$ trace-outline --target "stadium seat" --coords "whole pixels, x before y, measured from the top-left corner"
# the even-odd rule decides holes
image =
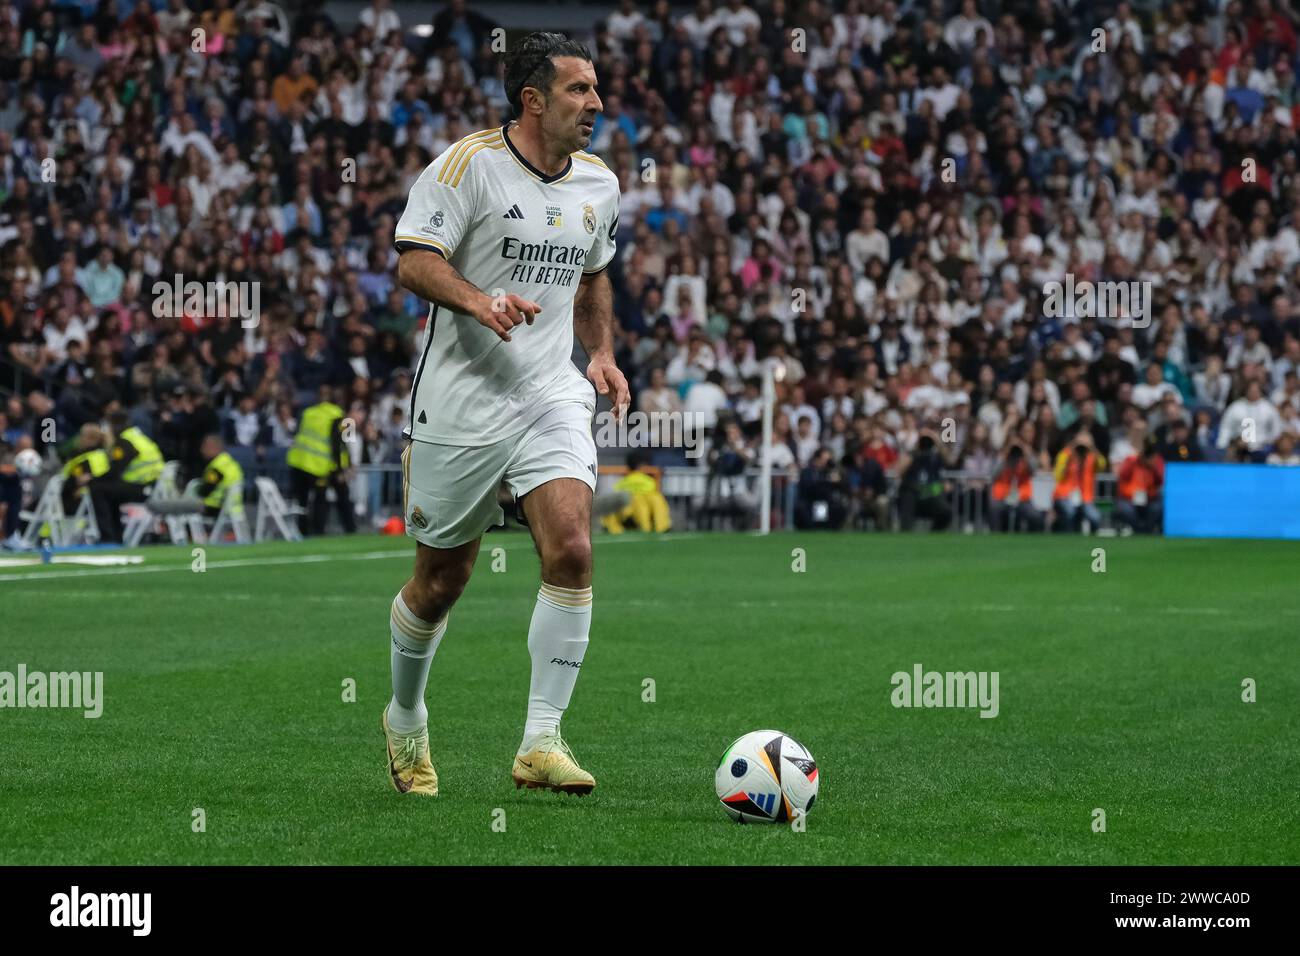
[[[24,545],[34,548],[45,537],[53,547],[67,547],[82,544],[96,544],[101,538],[92,500],[88,493],[82,496],[75,512],[70,516],[65,513],[62,503],[62,489],[65,481],[60,474],[50,478],[35,507],[29,511],[20,511],[20,519],[28,521],[28,525],[22,537]]]
[[[60,475],[54,475],[49,479],[38,500],[31,510],[20,511],[20,520],[28,522],[22,537],[23,544],[27,547],[35,547],[43,536],[48,538],[53,546],[60,547],[65,544],[64,538],[66,517],[63,510],[61,494],[64,478]]]
[[[153,500],[163,501],[168,497],[169,491],[175,493],[175,476],[180,463],[174,462],[164,463],[163,471],[148,491],[144,502],[126,504],[122,506],[123,520],[123,544],[127,547],[138,547],[145,536],[157,527],[158,517],[149,507],[149,502]]]
[[[100,540],[100,533],[92,499],[89,493],[84,493],[74,514],[63,522],[63,546],[74,546],[80,544],[97,544]]]
[[[275,535],[269,532],[275,531],[286,541],[300,541],[302,538],[296,518],[304,512],[300,505],[287,503],[273,480],[265,476],[259,476],[255,480],[258,497],[258,507],[253,540],[259,542],[272,539]]]
[[[219,512],[206,536],[208,543],[222,543],[226,534],[233,533],[236,544],[246,544],[251,540],[243,498],[244,487],[242,482],[236,482],[228,488]]]
[[[173,512],[161,507],[166,503],[178,501],[182,496],[176,485],[180,464],[176,460],[164,463],[163,471],[153,485],[144,503],[124,506],[124,512],[127,516],[123,529],[123,544],[128,547],[136,547],[142,543],[145,536],[161,527],[165,528],[172,545],[183,545],[192,541],[201,542],[204,538],[201,516],[196,513],[190,514]]]

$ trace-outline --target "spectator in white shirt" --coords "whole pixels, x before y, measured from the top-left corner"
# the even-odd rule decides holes
[[[821,418],[823,422],[828,422],[837,414],[841,415],[847,420],[851,420],[854,413],[854,403],[850,393],[850,381],[842,375],[838,375],[831,379],[831,391],[823,400],[821,408]]]
[[[1148,432],[1148,426],[1145,418],[1137,417],[1130,420],[1126,415],[1125,421],[1129,424],[1121,435],[1112,441],[1110,452],[1110,461],[1120,463],[1135,455],[1140,455]],[[1129,415],[1134,414],[1130,408]]]
[[[682,18],[680,22],[685,28],[694,46],[698,49],[704,49],[708,44],[709,38],[718,23],[718,15],[714,12],[711,0],[698,0],[693,11]]]
[[[806,399],[802,386],[795,385],[790,389],[789,401],[781,407],[781,411],[793,422],[805,417],[811,420],[814,433],[820,436],[821,428],[821,419],[818,412]]]
[[[687,347],[679,351],[669,362],[666,372],[666,380],[669,385],[678,386],[684,383],[699,382],[716,372],[716,354],[706,334],[700,329],[689,337]]]
[[[182,112],[178,115],[174,114],[161,139],[163,150],[171,153],[178,157],[183,156],[188,146],[195,145],[214,167],[220,163],[220,156],[208,136],[197,129],[194,117],[187,112]]]
[[[167,37],[175,29],[184,29],[190,22],[194,14],[184,6],[184,0],[168,0],[166,9],[156,14],[156,18],[158,22],[160,36]]]
[[[944,31],[944,39],[953,49],[959,51],[968,50],[974,46],[977,32],[982,29],[990,39],[993,35],[993,29],[989,21],[980,15],[974,0],[963,0],[959,15],[950,19]]]
[[[636,9],[636,4],[631,0],[620,0],[619,9],[607,17],[606,24],[610,34],[620,41],[625,42],[632,40],[637,27],[646,21],[643,14]]]
[[[711,202],[713,211],[725,219],[731,217],[735,211],[735,200],[730,190],[717,179],[717,170],[714,164],[710,163],[696,169],[696,181],[683,197],[683,207],[694,216],[700,213],[701,200],[707,197]]]
[[[807,466],[820,447],[820,437],[813,429],[813,423],[811,418],[804,416],[796,420],[795,438],[796,454],[797,461],[800,468]]]
[[[774,472],[782,472],[793,473],[796,465],[796,459],[788,441],[790,430],[788,419],[783,413],[775,421],[771,438],[770,453],[771,468]],[[759,454],[756,458],[755,464],[761,463],[761,444]]]
[[[255,179],[246,163],[240,158],[237,143],[233,141],[226,141],[222,155],[222,160],[208,180],[217,191],[231,190],[239,192]]]
[[[1117,5],[1115,15],[1106,21],[1103,25],[1108,34],[1109,48],[1118,49],[1122,34],[1127,34],[1131,40],[1137,53],[1141,54],[1144,50],[1144,40],[1141,24],[1133,14],[1129,2],[1123,2]]]
[[[1243,439],[1252,452],[1263,450],[1274,443],[1281,431],[1281,420],[1276,408],[1262,396],[1262,390],[1257,380],[1253,380],[1247,385],[1245,395],[1228,406],[1220,423],[1217,445],[1218,449],[1226,449],[1232,441]]]
[[[918,110],[921,104],[928,101],[932,103],[936,117],[942,122],[956,105],[963,91],[957,84],[953,83],[943,67],[937,65],[933,67],[934,74],[927,86],[919,93],[917,101]]]
[[[43,332],[46,346],[59,363],[67,359],[67,344],[74,339],[88,345],[88,331],[81,319],[67,310],[61,308],[54,311],[52,318],[45,322]]]
[[[1226,368],[1237,371],[1244,364],[1262,365],[1266,371],[1271,371],[1272,359],[1270,348],[1262,341],[1259,326],[1253,322],[1245,326],[1242,339],[1230,346]]]
[[[402,27],[399,15],[390,7],[390,0],[370,0],[370,4],[359,15],[360,22],[372,30],[375,46],[381,45],[389,32],[395,30],[400,31]]]
[[[717,13],[717,21],[728,30],[728,39],[733,46],[742,46],[746,40],[746,31],[752,29],[756,31],[761,28],[761,20],[756,12],[745,4],[742,0],[729,0],[727,7]]]
[[[689,388],[683,403],[683,411],[689,416],[692,423],[706,429],[712,429],[717,423],[719,412],[726,410],[729,406],[727,395],[722,387],[722,375],[715,370],[709,372],[704,381],[698,381]]]
[[[1132,393],[1132,402],[1145,413],[1151,409],[1167,393],[1173,392],[1177,396],[1177,390],[1172,384],[1164,381],[1162,366],[1156,362],[1151,362],[1147,366],[1145,382],[1134,386]]]
[[[1193,373],[1192,379],[1196,400],[1199,405],[1222,409],[1226,404],[1231,391],[1231,378],[1223,369],[1222,359],[1217,355],[1211,355],[1207,357],[1204,371]]]
[[[240,398],[236,409],[230,413],[230,423],[233,436],[233,444],[243,447],[252,447],[258,442],[263,426],[262,418],[256,406],[254,397],[250,394],[244,394]]]
[[[918,384],[911,389],[904,404],[906,408],[927,413],[940,411],[944,409],[946,396],[944,390],[938,387],[929,368],[925,367],[918,372]]]
[[[1278,408],[1280,413],[1285,414],[1289,411],[1300,412],[1300,372],[1293,370],[1286,373],[1283,383],[1276,388],[1269,397],[1273,405]]]
[[[686,255],[682,261],[682,272],[669,277],[664,288],[664,303],[676,303],[680,309],[683,303],[682,295],[685,291],[691,312],[697,325],[703,325],[707,319],[708,314],[706,302],[707,284],[702,276],[698,275],[694,258]]]
[[[869,207],[863,210],[860,216],[858,228],[849,233],[845,241],[845,251],[849,264],[856,275],[863,275],[867,262],[872,258],[876,258],[887,264],[890,260],[889,238],[878,228],[875,210]]]

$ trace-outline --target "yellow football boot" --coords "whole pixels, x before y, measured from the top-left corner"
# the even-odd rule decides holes
[[[557,733],[543,734],[534,739],[530,750],[515,757],[511,775],[517,789],[525,786],[530,789],[542,788],[582,796],[590,793],[596,787],[593,776],[578,766],[569,747]]]
[[[390,729],[385,708],[382,721],[383,730],[386,738],[390,779],[395,789],[400,793],[414,793],[426,796],[436,796],[438,792],[438,779],[429,757],[428,736],[427,728],[412,734],[400,734]]]

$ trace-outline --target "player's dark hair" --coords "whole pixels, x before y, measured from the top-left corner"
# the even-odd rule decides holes
[[[505,92],[516,117],[522,114],[521,92],[525,87],[531,86],[540,90],[547,96],[557,73],[552,58],[570,56],[591,62],[592,58],[588,48],[583,44],[558,33],[544,32],[534,32],[523,39],[514,49],[507,60],[504,82]]]

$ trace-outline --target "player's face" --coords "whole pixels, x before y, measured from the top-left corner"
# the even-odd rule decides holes
[[[542,116],[542,127],[547,138],[563,146],[567,153],[585,148],[589,144],[596,115],[603,111],[603,105],[596,91],[597,78],[592,63],[577,57],[558,57],[553,60],[557,73],[551,88],[551,94]]]

